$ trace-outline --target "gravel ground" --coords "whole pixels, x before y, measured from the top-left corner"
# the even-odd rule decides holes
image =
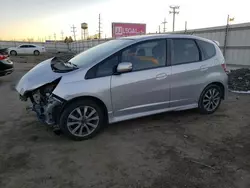
[[[218,111],[211,115],[201,115],[195,110],[161,114],[115,124],[107,126],[96,138],[81,142],[76,142],[69,140],[62,135],[56,136],[48,129],[39,123],[33,113],[28,113],[24,110],[26,104],[19,101],[17,93],[12,89],[17,79],[24,74],[27,69],[31,68],[34,64],[26,63],[16,64],[16,71],[11,75],[0,78],[1,107],[0,120],[0,187],[7,188],[66,188],[70,187],[79,188],[95,187],[100,188],[201,188],[250,188],[250,118],[249,114],[250,100],[250,95],[241,95],[230,93],[228,101],[224,101]]]
[[[230,89],[234,91],[250,91],[250,69],[246,68],[240,68],[242,69],[232,70],[230,71],[229,76],[229,89]]]

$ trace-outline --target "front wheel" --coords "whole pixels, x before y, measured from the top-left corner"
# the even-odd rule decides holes
[[[217,110],[220,105],[222,97],[222,92],[220,87],[212,84],[212,85],[207,86],[202,93],[199,100],[199,109],[202,114],[209,114],[213,113]]]
[[[17,54],[18,53],[14,50],[10,51],[10,53],[11,56],[16,56]]]
[[[95,136],[103,125],[105,121],[104,117],[104,113],[101,107],[93,101],[91,100],[78,100],[66,107],[61,116],[59,124],[60,128],[64,134],[65,134],[69,137],[74,140],[85,140]]]
[[[36,56],[40,55],[40,53],[37,49],[36,51],[35,49],[34,54]]]

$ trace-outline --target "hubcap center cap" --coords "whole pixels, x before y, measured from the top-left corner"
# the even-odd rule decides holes
[[[87,123],[87,119],[86,118],[82,118],[81,122],[82,124],[86,124]]]

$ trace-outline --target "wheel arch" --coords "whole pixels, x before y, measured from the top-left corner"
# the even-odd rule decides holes
[[[60,115],[67,106],[77,101],[82,100],[91,100],[95,102],[103,109],[104,113],[105,120],[108,121],[108,111],[107,107],[104,102],[100,99],[96,97],[92,96],[81,96],[74,98],[64,102],[64,103],[61,109],[60,110]]]
[[[38,52],[38,54],[42,53],[37,49],[33,51],[33,54],[35,54],[35,52]]]
[[[210,83],[204,87],[201,93],[208,87],[211,85],[216,85],[221,89],[222,93],[222,99],[225,99],[225,86],[220,82],[217,81],[215,82]]]
[[[15,52],[15,55],[17,55],[17,51],[15,49],[11,49],[9,52],[10,56],[12,52]]]

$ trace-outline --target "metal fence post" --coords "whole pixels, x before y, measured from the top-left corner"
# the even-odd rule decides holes
[[[223,55],[226,60],[226,55],[227,41],[228,36],[229,24],[229,14],[227,18],[227,23],[225,31],[225,36],[223,50]]]

